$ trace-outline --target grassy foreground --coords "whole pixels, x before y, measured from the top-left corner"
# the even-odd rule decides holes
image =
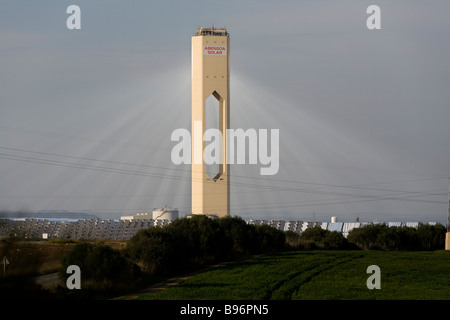
[[[163,299],[192,300],[259,300],[268,299],[295,300],[318,299],[378,299],[393,300],[397,299],[410,300],[415,299],[442,300],[450,299],[450,251],[414,252],[372,251],[297,251],[266,255],[246,260],[200,274],[177,285],[159,292],[141,295],[138,299],[153,300]],[[371,274],[365,273],[369,265],[378,265],[381,271],[381,289],[368,290],[366,283]]]

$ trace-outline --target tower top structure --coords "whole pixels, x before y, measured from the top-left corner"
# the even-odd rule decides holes
[[[227,32],[226,28],[205,27],[204,27],[198,27],[195,36],[229,36],[228,32]]]

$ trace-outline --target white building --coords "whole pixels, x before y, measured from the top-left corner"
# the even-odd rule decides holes
[[[167,220],[172,221],[178,218],[179,217],[179,213],[178,209],[174,208],[174,209],[167,207],[167,205],[164,205],[164,207],[159,209],[154,209],[152,215],[154,220]]]

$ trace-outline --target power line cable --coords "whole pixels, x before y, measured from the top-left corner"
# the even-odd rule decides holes
[[[61,161],[37,158],[33,157],[16,156],[0,154],[0,158],[5,159],[28,162],[42,164],[60,166],[74,168],[91,170],[105,172],[136,175],[141,176],[149,176],[163,178],[179,179],[180,180],[191,181],[190,178],[145,172],[111,168],[98,166],[77,164]],[[355,194],[349,193],[324,191],[313,189],[297,188],[278,186],[264,186],[259,184],[255,184],[234,182],[229,183],[236,186],[248,187],[260,189],[284,191],[310,193],[324,195],[344,196],[356,198],[366,198],[398,200],[400,199],[407,200],[408,197],[382,197],[374,195]],[[443,195],[436,193],[410,192],[411,193],[419,193],[409,197],[414,197],[437,195]],[[440,203],[439,201],[424,200],[415,199],[414,201]],[[404,193],[409,193],[407,191],[398,191]]]

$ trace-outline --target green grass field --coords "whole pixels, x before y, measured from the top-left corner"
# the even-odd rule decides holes
[[[297,251],[262,256],[245,260],[200,274],[175,286],[156,293],[141,295],[139,299],[154,300],[160,299],[195,300],[260,300],[265,299],[288,300],[325,299],[379,299],[390,300],[401,299],[405,300],[418,299],[437,300],[450,299],[450,251],[416,252],[352,251]],[[368,289],[366,283],[369,276],[366,272],[369,265],[378,265],[381,271],[381,289]]]

